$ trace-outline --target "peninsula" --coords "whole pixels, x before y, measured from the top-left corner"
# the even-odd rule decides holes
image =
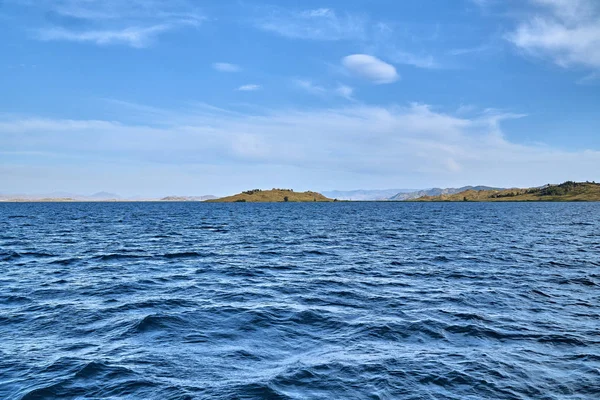
[[[301,192],[295,192],[291,189],[275,189],[265,190],[258,189],[250,190],[234,195],[205,201],[208,202],[333,202],[334,200],[326,197],[320,193],[311,191]]]
[[[468,190],[453,194],[443,194],[435,196],[424,196],[409,201],[430,202],[455,202],[464,201],[487,202],[544,201],[566,202],[567,201],[600,201],[600,184],[593,182],[578,182],[568,181],[561,184],[555,185],[548,185],[537,188],[519,188],[496,190]]]

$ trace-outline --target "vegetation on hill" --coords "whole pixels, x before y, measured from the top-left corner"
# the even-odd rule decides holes
[[[578,182],[568,181],[561,184],[555,185],[548,185],[538,188],[527,188],[523,189],[519,188],[499,190],[467,190],[459,193],[451,194],[444,194],[436,196],[423,196],[413,201],[447,201],[451,202],[456,201],[524,201],[600,201],[600,184],[593,182]]]
[[[491,187],[485,186],[466,186],[459,188],[435,188],[416,191],[410,192],[402,192],[397,194],[388,200],[395,201],[401,201],[412,200],[428,196],[433,196],[450,195],[467,191],[498,190],[496,191],[505,190],[502,188]]]
[[[291,189],[279,189],[275,188],[271,190],[252,189],[235,195],[207,201],[208,202],[330,202],[335,200],[326,197],[319,193],[310,191],[304,192],[295,192]]]

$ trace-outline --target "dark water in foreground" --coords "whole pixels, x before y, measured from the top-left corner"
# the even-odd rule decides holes
[[[396,399],[600,399],[600,203],[572,204],[428,204],[402,203],[262,204],[136,203],[82,204],[0,204],[0,399],[108,398],[147,399]]]

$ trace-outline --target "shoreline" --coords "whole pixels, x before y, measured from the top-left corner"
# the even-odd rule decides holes
[[[503,203],[595,203],[600,202],[600,200],[564,200],[560,199],[556,200],[470,200],[466,201],[450,200],[420,200],[416,199],[412,200],[393,201],[385,200],[348,200],[326,201],[291,201],[287,202],[277,201],[232,202],[230,201],[220,201],[216,200],[206,201],[183,200],[179,201],[159,200],[22,200],[19,199],[15,200],[0,200],[0,204],[5,203],[98,203],[211,203],[215,204],[238,203],[265,204],[288,203],[390,203],[394,204],[409,203]]]

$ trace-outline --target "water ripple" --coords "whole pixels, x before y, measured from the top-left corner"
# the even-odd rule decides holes
[[[0,399],[104,398],[109,399],[306,399],[310,398],[395,399],[599,399],[600,387],[600,230],[600,203],[484,204],[342,203],[322,204],[86,203],[0,204]]]

